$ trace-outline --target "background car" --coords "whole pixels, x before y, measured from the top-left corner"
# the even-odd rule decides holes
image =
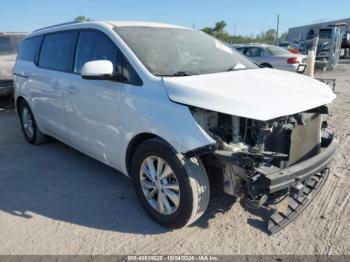
[[[287,50],[288,51],[295,54],[298,54],[300,50],[300,45],[296,44],[298,43],[293,43],[286,41],[285,42],[281,42],[277,45],[280,47]]]
[[[296,72],[299,65],[302,64],[306,64],[306,55],[298,54],[293,54],[283,48],[271,45],[259,44],[260,45],[253,44],[255,45],[246,45],[236,46],[235,48],[253,60],[260,65],[265,67],[272,68],[289,71]]]
[[[13,91],[13,79],[12,70],[15,63],[19,46],[24,37],[27,33],[10,33],[0,32],[0,95],[10,95]]]

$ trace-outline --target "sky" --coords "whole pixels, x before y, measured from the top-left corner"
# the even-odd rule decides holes
[[[291,1],[279,0],[216,0],[192,0],[177,0],[173,1],[163,0],[122,0],[61,0],[57,1],[41,0],[0,0],[0,31],[14,31],[29,32],[42,27],[73,20],[75,16],[83,15],[95,20],[130,20],[163,22],[200,29],[209,26],[213,26],[217,21],[225,20],[227,24],[227,31],[233,35],[236,27],[236,34],[245,35],[257,34],[272,28],[276,28],[277,14],[280,14],[280,32],[285,32],[291,27],[350,17],[350,0],[295,0]]]

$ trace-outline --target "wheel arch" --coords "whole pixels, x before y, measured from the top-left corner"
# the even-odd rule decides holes
[[[18,96],[16,100],[15,101],[15,108],[18,114],[19,110],[19,106],[20,104],[23,100],[26,101],[26,99],[22,96]]]
[[[158,138],[162,140],[165,143],[173,150],[176,152],[173,146],[164,139],[161,137],[152,133],[142,133],[135,135],[130,141],[128,144],[125,157],[125,164],[127,172],[127,173],[131,178],[130,173],[131,175],[131,167],[132,157],[139,145],[140,145],[146,141],[154,138]]]

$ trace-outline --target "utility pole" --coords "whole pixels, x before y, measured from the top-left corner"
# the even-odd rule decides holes
[[[234,31],[233,40],[233,44],[235,44],[236,30],[236,22],[234,25]]]
[[[277,20],[277,28],[276,32],[277,30],[276,37],[276,46],[280,45],[279,44],[278,42],[279,32],[279,15],[278,13]]]

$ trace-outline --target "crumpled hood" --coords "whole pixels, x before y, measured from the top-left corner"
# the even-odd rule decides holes
[[[326,84],[307,76],[289,72],[271,69],[252,69],[239,71],[202,75],[197,75],[185,77],[164,77],[163,80],[170,99],[175,102],[218,112],[264,121],[279,117],[302,112],[322,105],[329,104],[336,96]]]

